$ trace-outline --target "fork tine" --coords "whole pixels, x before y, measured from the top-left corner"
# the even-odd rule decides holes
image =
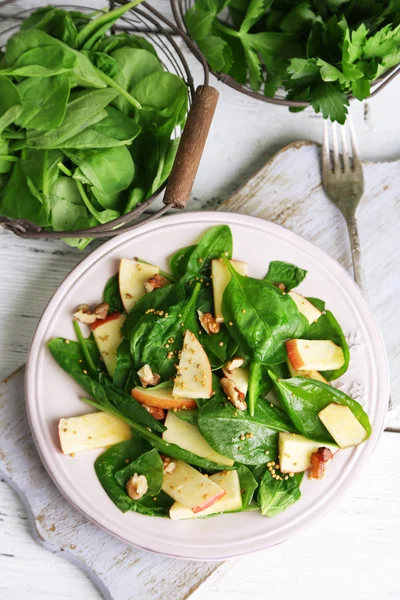
[[[336,122],[331,122],[332,137],[333,149],[332,148],[333,154],[333,166],[334,166],[333,170],[336,174],[340,169],[339,153],[338,146],[338,140],[337,133]]]
[[[350,133],[350,137],[352,149],[353,170],[362,170],[362,166],[359,153],[358,146],[353,123],[352,119],[349,115],[347,119],[349,125]]]
[[[350,167],[349,158],[349,151],[347,141],[347,130],[346,125],[342,125],[344,126],[340,126],[342,149],[343,171],[345,172],[349,171]]]

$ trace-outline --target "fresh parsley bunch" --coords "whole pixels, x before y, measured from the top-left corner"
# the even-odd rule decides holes
[[[309,0],[299,2],[295,0],[197,0],[185,15],[186,27],[213,70],[228,74],[241,84],[249,82],[252,89],[272,97],[280,86],[285,87],[287,99],[310,102],[316,111],[328,118],[343,124],[346,118],[349,93],[361,100],[369,96],[371,83],[392,67],[400,63],[400,0]]]

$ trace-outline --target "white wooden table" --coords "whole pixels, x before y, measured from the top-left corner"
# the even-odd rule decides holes
[[[279,597],[285,599],[295,594],[298,599],[352,600],[400,598],[400,580],[398,576],[400,527],[398,501],[400,493],[400,428],[394,423],[392,430],[384,434],[372,461],[348,496],[330,516],[300,537],[279,547],[239,560],[221,576],[207,582],[191,597],[196,600],[261,599]],[[296,139],[321,140],[322,128],[321,119],[309,111],[291,115],[286,109],[262,104],[234,92],[221,84],[216,84],[222,94],[215,120],[193,193],[192,209],[215,206],[225,199],[282,146]],[[59,283],[83,255],[60,242],[26,241],[2,232],[0,236],[0,319],[2,323],[0,338],[0,379],[25,362],[30,339],[42,310]],[[77,567],[39,547],[31,536],[24,508],[5,482],[0,482],[0,600],[83,599],[99,599],[99,592]],[[400,160],[400,123],[397,112],[400,83],[400,77],[376,97],[363,104],[355,104],[352,110],[363,161]],[[397,274],[394,270],[382,285],[395,287]],[[186,56],[196,76],[200,76],[200,69],[191,56]],[[165,15],[170,13],[168,0],[157,0]],[[19,4],[25,7],[39,2],[29,0]],[[386,243],[383,231],[381,243]],[[376,253],[381,250],[376,242]]]

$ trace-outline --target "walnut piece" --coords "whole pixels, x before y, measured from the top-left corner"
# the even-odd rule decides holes
[[[102,320],[106,318],[109,310],[109,306],[106,302],[102,302],[96,306],[92,311],[88,304],[82,304],[78,306],[74,314],[74,318],[87,325],[93,324],[97,320]]]
[[[161,288],[168,284],[168,280],[164,277],[156,273],[145,282],[144,283],[145,292],[148,293],[154,290],[155,289]]]
[[[204,313],[198,309],[198,315],[200,323],[203,328],[207,334],[217,334],[220,330],[220,323],[217,322],[214,316],[210,313]]]
[[[128,481],[126,485],[126,490],[129,497],[133,500],[139,500],[147,493],[148,489],[148,483],[146,477],[143,475],[138,475],[136,472]]]
[[[322,479],[325,473],[326,467],[329,462],[333,457],[331,450],[325,447],[320,447],[316,452],[312,453],[311,458],[311,468],[309,472],[309,479]]]
[[[247,404],[244,400],[245,395],[236,387],[234,382],[230,379],[223,377],[225,378],[221,378],[220,382],[227,397],[232,404],[236,408],[240,410],[244,410],[247,408]]]
[[[236,357],[224,364],[224,371],[226,370],[229,374],[233,374],[232,373],[235,369],[239,368],[243,365],[244,361],[244,359],[240,357]]]
[[[158,384],[160,380],[160,375],[153,373],[151,367],[147,364],[146,364],[137,371],[137,373],[140,379],[142,387],[146,388],[149,386],[154,386]]]
[[[164,409],[157,407],[150,406],[146,404],[141,405],[157,420],[164,420],[165,416],[165,412]]]
[[[164,461],[163,466],[163,473],[166,474],[172,474],[176,466],[175,462],[168,461]]]

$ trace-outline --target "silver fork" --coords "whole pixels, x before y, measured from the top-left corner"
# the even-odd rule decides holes
[[[339,126],[331,122],[329,127],[328,122],[324,120],[324,130],[322,154],[322,179],[324,190],[331,201],[337,206],[344,216],[348,229],[350,241],[354,276],[355,282],[367,298],[367,290],[361,262],[361,253],[356,216],[356,212],[364,190],[364,179],[362,165],[359,155],[357,143],[352,121],[349,116],[346,122],[349,126]],[[337,127],[340,127],[341,152],[339,150],[339,145]],[[389,411],[393,410],[393,403],[389,396]],[[350,141],[351,153],[349,150],[348,137]]]
[[[356,211],[364,191],[364,179],[361,161],[359,155],[353,124],[349,116],[347,120],[348,125],[340,126],[331,122],[329,127],[328,122],[324,120],[324,130],[322,154],[322,180],[325,192],[332,202],[337,206],[344,216],[347,226],[350,240],[354,277],[355,281],[366,297],[367,290],[361,262],[361,253],[356,216]],[[340,130],[341,150],[339,148],[337,126]],[[350,150],[349,148],[348,139],[350,139]]]

